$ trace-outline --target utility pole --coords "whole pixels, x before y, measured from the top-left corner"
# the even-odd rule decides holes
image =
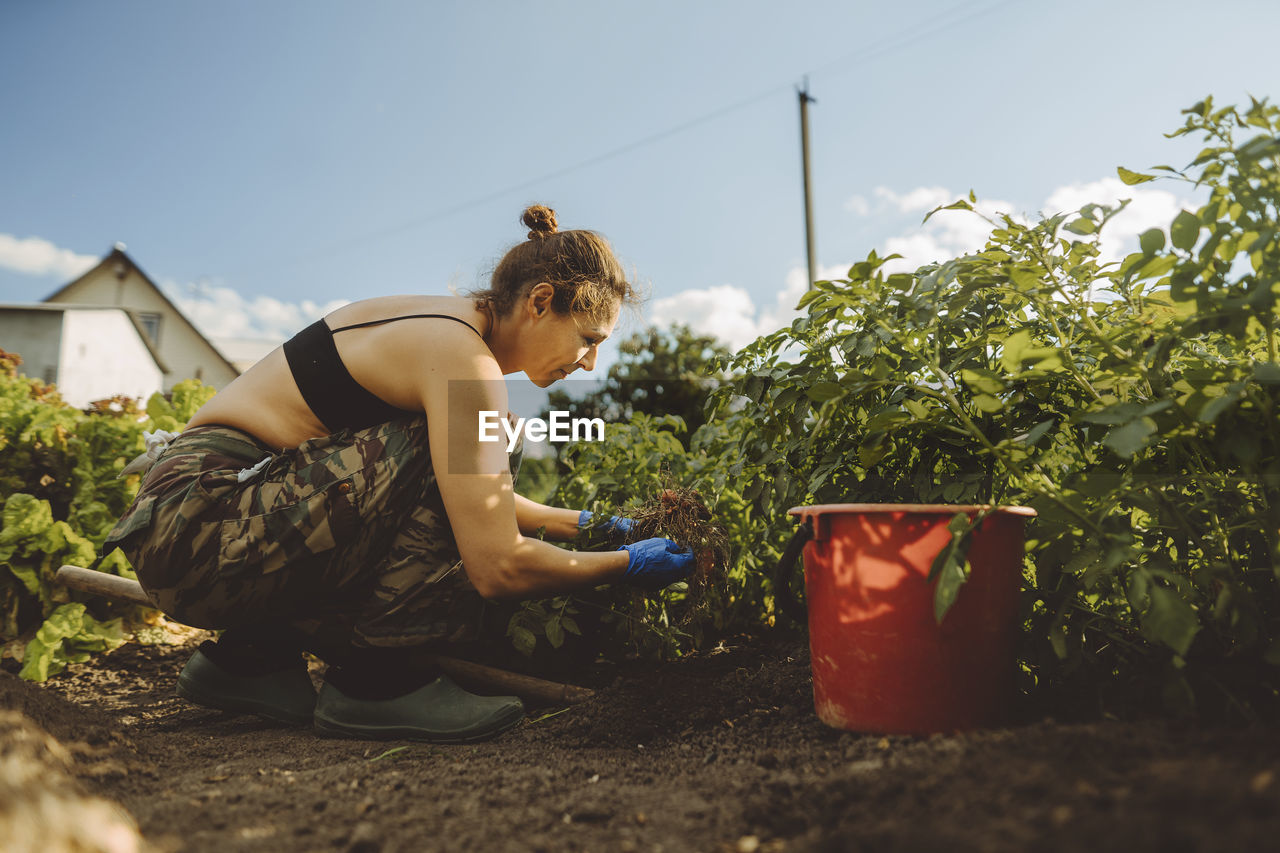
[[[798,90],[800,114],[804,206],[808,277],[808,287],[812,287],[817,275],[814,232],[813,227],[811,182],[809,161],[810,153],[808,122],[808,103],[817,101],[809,96],[808,81],[806,76],[803,87]]]

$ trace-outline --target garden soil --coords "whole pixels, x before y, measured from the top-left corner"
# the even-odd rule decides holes
[[[522,725],[491,742],[460,746],[342,740],[192,706],[173,695],[177,674],[194,647],[130,645],[34,686],[0,671],[0,709],[14,709],[61,744],[82,793],[114,801],[132,815],[150,848],[163,851],[738,851],[1136,851],[1223,851],[1269,849],[1280,836],[1280,731],[1268,728],[1208,729],[1168,722],[1063,724],[1044,719],[1005,729],[923,738],[849,733],[828,728],[813,715],[807,645],[802,635],[771,635],[660,665],[584,668],[578,682],[599,688],[596,699],[567,709],[533,707]]]

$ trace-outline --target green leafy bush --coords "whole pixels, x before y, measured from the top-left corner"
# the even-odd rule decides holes
[[[143,430],[178,430],[214,390],[192,380],[176,385],[170,401],[158,394],[149,401],[146,414],[138,411],[132,399],[112,398],[81,411],[64,404],[53,387],[17,374],[20,358],[0,351],[0,498],[3,502],[3,522],[0,526],[0,640],[6,656],[23,660],[22,677],[41,680],[89,654],[119,645],[129,626],[148,618],[146,609],[97,600],[75,601],[75,595],[53,579],[61,564],[90,566],[111,527],[136,495],[138,477],[120,479],[116,476],[128,461],[143,450]],[[98,563],[99,570],[133,578],[128,562],[117,551]]]
[[[1024,668],[1028,690],[1053,709],[1091,713],[1162,708],[1178,712],[1250,717],[1280,712],[1280,420],[1276,328],[1280,288],[1280,110],[1265,103],[1217,110],[1209,99],[1191,108],[1176,135],[1202,133],[1210,143],[1185,171],[1159,169],[1210,190],[1207,204],[1141,236],[1141,250],[1114,264],[1101,261],[1097,240],[1120,207],[1092,205],[1031,224],[999,215],[983,251],[907,273],[887,274],[877,254],[852,267],[846,280],[821,282],[801,301],[807,316],[745,348],[732,362],[740,378],[716,397],[721,412],[734,412],[747,497],[765,517],[780,518],[787,506],[807,502],[920,502],[1028,504],[1040,513],[1029,529]],[[973,210],[973,196],[945,208]],[[1151,178],[1121,169],[1129,184]]]
[[[557,649],[566,640],[565,633],[582,635],[581,623],[603,626],[606,630],[586,630],[592,652],[616,657],[625,655],[674,656],[733,630],[768,622],[770,616],[761,579],[776,550],[771,554],[746,543],[760,543],[767,535],[766,525],[750,510],[728,468],[730,435],[723,423],[705,424],[690,437],[687,452],[681,441],[685,428],[682,418],[672,415],[657,418],[637,412],[626,423],[610,423],[605,441],[570,444],[561,456],[564,470],[552,500],[555,505],[588,508],[601,515],[623,513],[644,501],[653,499],[671,485],[699,490],[716,520],[725,525],[736,546],[723,570],[695,607],[686,584],[676,584],[661,593],[645,594],[621,585],[525,605],[512,616],[507,630],[517,648],[530,654],[541,637]],[[577,614],[566,622],[560,615]]]

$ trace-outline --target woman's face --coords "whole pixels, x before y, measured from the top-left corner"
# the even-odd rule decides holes
[[[578,369],[590,370],[594,368],[599,345],[613,332],[619,318],[619,306],[615,305],[605,319],[592,319],[580,314],[558,314],[548,304],[544,305],[542,313],[533,318],[527,343],[525,373],[536,386],[545,388],[560,379],[566,378]]]

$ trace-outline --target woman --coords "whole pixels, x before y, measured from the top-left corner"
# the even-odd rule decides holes
[[[531,537],[540,528],[550,540],[574,540],[590,513],[544,506],[516,495],[505,443],[480,441],[479,412],[507,412],[504,374],[522,371],[540,388],[595,364],[599,344],[614,330],[621,306],[637,299],[607,241],[590,231],[558,231],[553,210],[535,205],[523,213],[530,239],[509,250],[496,269],[489,289],[468,297],[400,296],[374,298],[347,305],[296,335],[209,400],[151,464],[132,506],[107,539],[124,550],[156,606],[185,624],[225,630],[218,643],[204,643],[179,678],[179,693],[205,706],[258,714],[350,736],[459,741],[489,737],[520,721],[524,709],[516,697],[474,697],[423,664],[424,652],[474,632],[483,598],[530,598],[623,579],[654,589],[689,576],[693,556],[670,540],[651,539],[603,552],[571,552]],[[318,698],[308,680],[301,652],[305,648],[330,665]],[[630,522],[614,518],[607,526],[623,532]]]

